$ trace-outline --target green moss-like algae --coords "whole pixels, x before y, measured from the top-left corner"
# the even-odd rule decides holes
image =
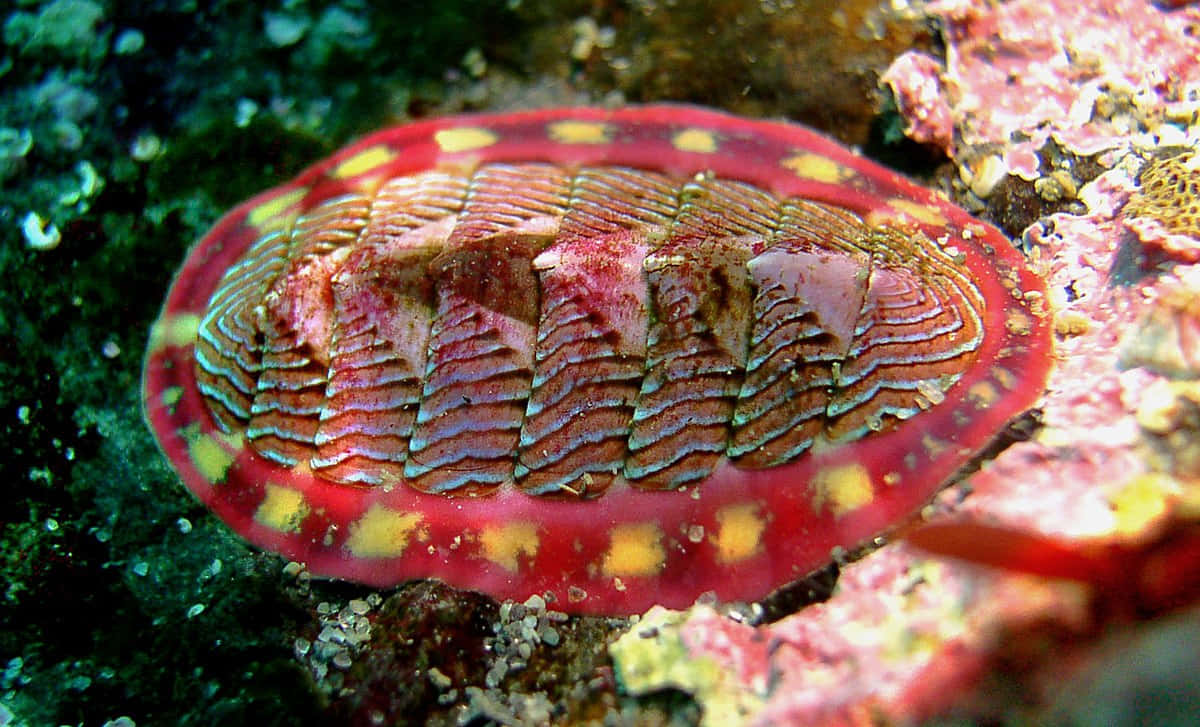
[[[141,422],[139,380],[146,333],[185,250],[224,208],[294,172],[348,139],[404,112],[422,78],[437,78],[474,44],[503,6],[448,2],[426,20],[416,9],[386,11],[349,3],[339,10],[360,20],[360,30],[334,23],[285,49],[264,37],[260,10],[238,3],[117,3],[59,0],[24,6],[0,19],[0,129],[4,135],[4,193],[0,201],[0,445],[0,584],[0,712],[12,725],[99,724],[124,716],[140,725],[317,724],[324,707],[307,671],[292,657],[292,637],[308,619],[313,596],[283,587],[279,558],[250,550],[184,492]],[[57,248],[37,251],[26,245],[21,222],[32,211],[62,235]],[[409,43],[380,42],[390,28],[408,28]],[[113,50],[117,37],[135,28],[145,40]],[[239,100],[253,100],[259,111],[239,120]],[[337,5],[303,8],[318,18]]]

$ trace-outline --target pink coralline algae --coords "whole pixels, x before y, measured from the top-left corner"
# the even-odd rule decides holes
[[[705,605],[665,620],[652,638],[678,645],[674,655],[682,663],[728,665],[714,673],[647,677],[629,643],[650,638],[644,621],[612,647],[619,677],[633,690],[675,685],[720,714],[737,713],[742,724],[857,724],[906,723],[953,714],[1000,720],[1043,722],[1061,690],[1094,662],[1098,633],[1119,628],[1138,634],[1146,619],[1173,612],[1195,615],[1200,598],[1200,261],[1198,237],[1191,224],[1196,202],[1190,171],[1200,133],[1200,8],[1165,9],[1148,2],[1015,2],[935,2],[927,8],[945,22],[946,65],[912,52],[899,58],[883,80],[893,88],[911,138],[943,147],[961,166],[968,189],[981,153],[999,159],[1001,172],[1040,182],[1049,162],[1039,153],[1049,140],[1079,156],[1095,155],[1099,175],[1075,183],[1069,169],[1062,181],[1073,207],[1038,220],[1020,235],[1032,265],[1045,277],[1055,324],[1057,361],[1030,432],[935,499],[912,530],[843,569],[833,597],[773,624],[753,626],[722,617]]]
[[[909,51],[900,56],[891,66],[882,80],[893,88],[900,111],[907,122],[906,133],[913,140],[948,150],[953,146],[954,112],[945,96],[940,78],[941,66],[937,61],[924,53]]]
[[[883,77],[896,95],[913,139],[935,143],[954,155],[946,120],[948,114],[964,146],[992,143],[1007,144],[1009,167],[1031,180],[1036,171],[1030,151],[1040,148],[1049,137],[1083,155],[1123,145],[1130,133],[1154,129],[1165,121],[1193,119],[1200,101],[1200,42],[1192,30],[1200,20],[1200,9],[1190,6],[1166,13],[1147,0],[1019,1],[1004,3],[946,0],[929,4],[927,10],[945,23],[946,61],[944,69],[923,54],[909,51]],[[943,87],[946,93],[935,97],[927,93],[931,83]]]

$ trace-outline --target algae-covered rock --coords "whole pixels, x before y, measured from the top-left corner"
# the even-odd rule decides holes
[[[42,6],[39,12],[17,12],[10,16],[4,23],[4,42],[21,48],[24,53],[37,53],[49,50],[61,55],[79,58],[97,58],[104,55],[105,35],[97,31],[104,18],[104,7],[91,0],[55,0]]]

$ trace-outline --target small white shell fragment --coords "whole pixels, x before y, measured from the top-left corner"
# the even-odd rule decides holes
[[[24,216],[22,223],[22,229],[28,247],[37,250],[47,250],[54,249],[61,241],[61,234],[53,223],[45,221],[37,212],[31,211]]]

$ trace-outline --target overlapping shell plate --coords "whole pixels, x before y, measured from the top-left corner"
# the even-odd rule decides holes
[[[682,606],[707,590],[726,598],[753,598],[821,564],[835,547],[856,545],[911,512],[1041,391],[1050,358],[1041,285],[1002,236],[931,194],[800,128],[685,108],[652,107],[619,111],[566,110],[446,119],[382,131],[232,211],[193,250],[168,299],[147,356],[147,418],[187,484],[239,532],[320,572],[382,584],[428,575],[504,597],[547,592],[569,610],[623,612],[658,603]]]

